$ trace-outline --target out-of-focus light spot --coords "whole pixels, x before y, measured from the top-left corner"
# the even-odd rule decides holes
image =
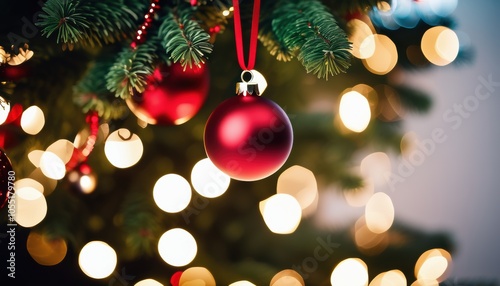
[[[173,228],[164,233],[160,238],[158,243],[158,247],[159,253],[161,257],[164,261],[170,265],[177,267],[185,266],[191,262],[195,257],[197,253],[197,245],[196,241],[192,235],[187,231],[183,229],[179,228]]]
[[[55,154],[49,151],[45,151],[42,155],[40,159],[40,169],[44,175],[51,179],[58,180],[63,179],[66,173],[66,168],[65,164],[62,159]]]
[[[229,284],[229,286],[256,286],[256,285],[246,280],[241,280],[243,281],[232,282],[234,283]]]
[[[392,15],[395,22],[401,27],[409,29],[415,28],[419,22],[420,19],[418,11],[416,6],[412,0],[399,0],[396,9]]]
[[[302,214],[301,207],[298,201],[292,196],[288,194],[276,194],[259,203],[259,207],[265,223],[272,232],[279,234],[289,234],[294,232],[300,223]]]
[[[436,281],[441,282],[445,280],[451,272],[451,268],[452,260],[451,255],[446,250],[442,249],[430,249],[422,254],[417,261],[415,265],[415,275],[418,280],[425,281]]]
[[[57,185],[57,180],[51,179],[45,176],[41,170],[40,168],[35,168],[32,172],[28,177],[36,181],[42,185],[43,187],[43,192],[44,196],[47,196],[51,194],[55,189]]]
[[[342,93],[346,93],[349,91],[353,91],[357,92],[362,95],[368,100],[370,106],[371,114],[372,112],[372,117],[377,114],[377,106],[379,99],[378,100],[378,95],[374,88],[366,84],[361,84],[356,85],[350,89],[351,90],[347,89]]]
[[[9,114],[10,110],[10,103],[9,101],[5,101],[1,96],[0,98],[0,125],[4,123],[6,120]]]
[[[352,45],[351,53],[356,57],[360,59],[365,59],[371,57],[375,51],[375,39],[372,31],[368,24],[363,21],[359,19],[351,19],[347,24],[347,29],[351,32],[348,38]]]
[[[134,286],[164,286],[164,285],[157,281],[153,279],[144,279],[134,284]]]
[[[30,178],[22,178],[24,179],[17,180],[14,184],[14,188],[16,191],[16,197],[18,197],[27,200],[35,200],[39,198],[44,192],[44,188],[42,184],[35,180]]]
[[[354,241],[358,249],[361,252],[366,255],[375,255],[379,254],[386,249],[389,243],[388,236],[387,232],[379,234],[372,232],[366,225],[366,221],[364,216],[361,216],[356,222],[354,226]]]
[[[27,242],[27,250],[30,255],[38,264],[46,266],[51,266],[55,265],[59,263],[65,258],[67,251],[67,245],[65,240],[60,238],[49,238],[42,234],[33,231],[28,235]]]
[[[316,210],[318,201],[318,189],[316,179],[313,173],[309,170],[301,166],[295,165],[282,172],[277,181],[277,194],[288,194],[294,197],[299,203],[301,207],[303,216],[313,213]]]
[[[270,286],[305,286],[305,284],[304,280],[300,275],[300,274],[295,271],[290,269],[289,269],[284,270],[279,272],[271,279]]]
[[[228,10],[224,10],[223,12],[222,10],[222,14],[225,18],[226,17],[230,15],[230,11]]]
[[[394,220],[394,207],[392,201],[388,195],[382,192],[378,192],[373,195],[367,203],[365,207],[365,214],[366,224],[369,230],[375,233],[382,233],[386,231],[391,227]]]
[[[39,107],[34,105],[29,107],[22,113],[21,120],[20,124],[24,132],[31,135],[35,135],[39,133],[43,128],[45,123],[45,119],[43,111]]]
[[[459,42],[458,37],[454,31],[446,27],[442,26],[437,26],[431,28],[426,31],[422,37],[421,44],[421,48],[422,52],[429,61],[434,64],[439,66],[443,66],[448,64],[454,61],[458,54],[459,50]]]
[[[57,156],[62,160],[64,164],[68,163],[72,156],[75,148],[72,142],[68,140],[62,139],[60,139],[50,145],[46,150],[56,155]]]
[[[391,5],[386,1],[381,1],[377,3],[377,8],[378,10],[383,12],[387,12],[391,10]]]
[[[332,286],[364,286],[368,285],[368,272],[366,264],[362,260],[358,258],[349,258],[342,261],[336,266],[332,272],[330,280]]]
[[[340,102],[339,109],[339,114],[343,124],[347,128],[352,131],[359,133],[365,130],[370,122],[371,116],[370,104],[369,103],[365,96],[356,91],[350,91],[342,95]]]
[[[379,186],[385,184],[387,175],[391,172],[391,163],[390,159],[386,153],[382,152],[375,152],[370,154],[363,158],[360,164],[360,172],[362,177],[374,183],[375,186]]]
[[[371,57],[362,60],[364,65],[368,70],[374,74],[380,75],[384,75],[390,72],[395,66],[398,60],[398,55],[397,51],[396,46],[392,40],[388,37],[384,35],[380,34],[374,34],[375,42],[375,51]]]
[[[191,286],[198,285],[211,286],[215,286],[216,282],[213,276],[207,268],[201,267],[192,267],[183,271],[180,277],[179,286]]]
[[[361,207],[365,206],[368,201],[374,193],[374,185],[372,181],[370,180],[364,180],[363,184],[365,184],[361,187],[356,189],[350,190],[343,192],[343,194],[348,204],[353,207]]]
[[[456,9],[458,2],[458,0],[435,0],[433,1],[428,1],[431,9],[435,14],[440,16],[442,17],[446,17],[450,15]]]
[[[376,87],[377,92],[381,95],[379,99],[379,104],[378,108],[379,110],[379,114],[378,118],[383,121],[393,122],[398,120],[404,117],[405,112],[402,106],[399,95],[393,88],[388,85],[380,85]]]
[[[102,279],[107,277],[112,274],[116,266],[117,262],[117,256],[115,250],[110,246],[106,243],[101,241],[92,241],[88,243],[81,249],[78,260],[81,270],[88,276],[95,279]]]
[[[197,162],[194,166],[191,173],[191,182],[195,191],[204,197],[210,198],[214,198],[220,196],[226,192],[229,186],[230,182],[230,177],[221,171],[211,162],[209,158],[205,158]]]
[[[159,208],[166,212],[171,213],[176,213],[181,211],[187,207],[191,199],[192,194],[190,185],[188,181],[183,177],[179,175],[175,174],[167,174],[158,179],[154,186],[153,193],[153,197],[155,202]]]
[[[407,286],[407,281],[405,275],[399,270],[392,270],[385,272],[385,273],[382,278],[382,286]]]
[[[128,129],[122,128],[112,132],[106,140],[104,148],[105,154],[109,162],[114,166],[118,168],[126,168],[130,167],[134,165],[139,161],[142,156],[143,152],[143,145],[141,139],[137,135],[132,133]]]
[[[28,153],[28,158],[33,165],[38,168],[40,165],[40,161],[42,156],[44,152],[45,151],[39,150],[32,150],[32,151]]]
[[[88,194],[92,193],[95,189],[97,183],[96,180],[95,176],[92,174],[83,174],[79,179],[79,184],[82,192],[86,194]]]
[[[413,286],[439,286],[439,282],[438,282],[435,280],[416,280],[410,285]]]

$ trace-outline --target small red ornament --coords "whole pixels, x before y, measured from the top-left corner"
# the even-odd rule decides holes
[[[205,126],[204,139],[205,149],[208,157],[220,170],[234,179],[244,181],[253,181],[262,179],[275,173],[286,161],[291,151],[293,140],[293,132],[289,118],[279,105],[268,99],[258,96],[257,84],[245,83],[238,84],[238,95],[224,101],[212,112]]]
[[[131,111],[140,119],[150,124],[156,125],[179,125],[194,117],[205,101],[209,90],[209,71],[206,65],[188,67],[184,70],[180,63],[175,63],[170,66],[164,65],[159,65],[147,79],[147,85],[144,92],[134,94],[131,98],[126,101]]]
[[[14,189],[15,173],[13,170],[12,164],[4,151],[0,148],[0,210],[4,207],[8,201],[9,197],[14,193]]]

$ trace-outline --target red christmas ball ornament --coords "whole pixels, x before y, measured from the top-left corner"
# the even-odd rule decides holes
[[[190,67],[186,67],[185,72],[181,64],[175,63],[170,66],[164,65],[159,65],[147,79],[147,84],[144,92],[134,94],[131,98],[126,101],[129,108],[138,118],[150,124],[157,125],[180,125],[195,116],[205,101],[209,90],[209,82],[210,78],[208,68],[204,65]]]
[[[14,188],[15,174],[10,160],[2,149],[0,149],[0,210],[4,207],[8,201],[9,197],[14,193]]]
[[[253,181],[262,179],[275,173],[286,161],[291,151],[293,140],[293,132],[289,118],[279,105],[268,99],[258,96],[257,84],[244,82],[237,85],[238,95],[224,101],[212,112],[205,126],[204,139],[205,150],[210,160],[222,171],[234,179],[242,181]]]

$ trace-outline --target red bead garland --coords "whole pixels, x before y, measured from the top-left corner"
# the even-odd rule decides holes
[[[153,20],[155,14],[160,8],[159,1],[161,0],[151,0],[151,3],[147,12],[144,17],[144,22],[140,25],[139,29],[137,29],[135,37],[132,43],[131,42],[131,46],[134,50],[140,44],[144,43],[146,37],[147,31],[147,30],[150,26]]]

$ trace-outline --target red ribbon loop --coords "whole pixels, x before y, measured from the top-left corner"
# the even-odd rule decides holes
[[[248,64],[245,64],[244,53],[243,40],[241,24],[240,9],[239,4],[239,0],[233,0],[234,14],[234,25],[236,45],[237,52],[238,62],[240,66],[243,70],[252,70],[255,65],[257,46],[258,30],[260,11],[260,0],[254,0],[250,38],[249,47],[249,51]]]

